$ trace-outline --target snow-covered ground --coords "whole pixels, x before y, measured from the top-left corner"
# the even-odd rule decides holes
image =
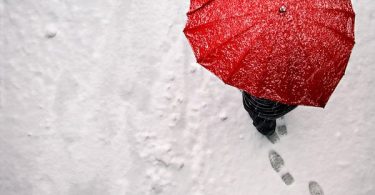
[[[186,18],[185,13],[188,9],[189,0],[106,0],[1,0],[0,4],[1,36],[0,71],[0,195],[152,195],[156,194],[171,195],[309,195],[308,183],[313,180],[320,184],[326,195],[375,195],[375,171],[375,3],[371,0],[357,0],[353,2],[357,14],[356,27],[356,45],[345,76],[325,109],[306,107],[299,107],[287,116],[288,134],[276,144],[272,144],[251,126],[251,121],[242,106],[241,95],[238,90],[226,85],[196,63],[191,50],[182,32]],[[271,167],[268,157],[270,150],[278,151],[286,163],[281,173],[276,173]],[[289,186],[285,185],[279,176],[286,171],[293,175],[295,182]]]

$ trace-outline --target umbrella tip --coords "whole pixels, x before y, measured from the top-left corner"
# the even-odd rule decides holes
[[[287,7],[284,5],[282,5],[279,9],[280,14],[281,13],[285,13],[287,11]]]

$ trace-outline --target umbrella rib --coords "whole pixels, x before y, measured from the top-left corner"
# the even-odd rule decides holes
[[[332,57],[338,58],[338,56],[337,55],[333,55],[335,54],[330,50],[324,46],[322,46],[322,49],[330,56],[334,56]],[[302,42],[301,43],[302,45]]]
[[[354,13],[349,11],[340,9],[332,8],[325,8],[311,7],[311,9],[318,10],[324,10],[336,12],[342,13],[350,17],[354,17],[355,15]]]
[[[304,53],[305,57],[306,58],[307,58],[309,64],[313,64],[311,61],[311,54],[307,52],[303,49],[304,47],[302,43],[301,37],[299,36],[297,36],[297,44],[298,44],[301,49],[302,47],[301,51]],[[295,30],[297,31],[296,27]],[[312,74],[313,75],[316,73]]]
[[[189,28],[188,28],[184,30],[185,32],[197,29],[198,28],[204,28],[210,26],[212,24],[219,23],[217,22],[225,21],[231,19],[240,18],[249,16],[254,15],[252,12],[251,14],[247,14],[238,16],[233,16],[225,18],[218,19],[213,21],[201,24],[200,25]],[[256,17],[255,19],[257,19]]]
[[[310,21],[313,25],[321,27],[324,27],[328,29],[332,32],[338,35],[344,39],[352,44],[354,43],[354,39],[348,36],[344,35],[345,34],[336,29],[328,26],[324,24],[310,19],[311,18],[305,18]]]
[[[249,48],[244,54],[239,61],[235,64],[234,68],[228,76],[226,80],[226,81],[230,81],[228,80],[242,67],[238,65],[250,54],[251,48]],[[263,32],[262,30],[261,32]]]
[[[199,7],[195,9],[188,12],[187,15],[193,14],[194,13],[202,9],[214,1],[216,0],[209,0],[203,4]]]
[[[200,57],[197,61],[199,62],[203,59],[207,57],[211,52],[222,47],[223,46],[227,43],[231,41],[248,32],[250,29],[259,24],[260,23],[255,23],[257,24],[253,24],[239,33],[221,43],[217,46],[211,49],[207,52],[206,53],[204,56]]]
[[[338,58],[339,56],[333,54],[333,52],[325,47],[322,47],[325,52],[330,56],[334,56],[334,58]],[[307,57],[310,63],[311,64],[312,64],[310,55],[308,53],[304,52],[304,53]],[[309,80],[313,78],[317,72],[315,71],[316,72],[312,73],[307,80]],[[299,37],[298,39],[298,43],[301,47],[302,45],[303,47],[301,39]]]
[[[302,48],[302,51],[307,59],[309,64],[313,64],[311,61],[311,54],[310,54],[304,50]],[[297,42],[300,47],[303,48],[303,46],[301,38],[298,36]],[[307,81],[311,79],[316,73],[316,70],[314,73],[310,75],[310,76],[307,80]]]
[[[353,39],[342,34],[342,32],[338,31],[338,30],[331,27],[329,27],[323,24],[312,20],[308,18],[306,19],[309,20],[313,25],[321,27],[324,27],[328,29],[341,37],[345,40],[349,42],[350,42],[351,45],[354,45],[354,39]],[[331,56],[334,56],[336,58],[340,56],[334,55],[334,53],[332,51],[325,47],[322,47],[327,54]]]

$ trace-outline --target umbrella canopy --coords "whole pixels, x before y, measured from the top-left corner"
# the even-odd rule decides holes
[[[355,16],[350,0],[312,0],[308,1],[292,0],[275,0],[270,1],[256,0],[191,0],[190,10],[187,14],[188,19],[184,32],[192,47],[198,63],[200,64],[220,78],[227,84],[237,87],[257,97],[292,105],[306,105],[324,107],[344,74],[354,43],[354,20]]]

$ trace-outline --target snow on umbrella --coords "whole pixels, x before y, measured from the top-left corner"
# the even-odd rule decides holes
[[[291,105],[306,105],[324,107],[345,72],[354,43],[354,20],[355,16],[350,0],[313,0],[309,1],[291,0],[264,1],[260,0],[191,0],[190,10],[187,14],[188,19],[184,32],[192,47],[198,63],[220,78],[227,84],[234,86],[260,98],[268,99]]]

